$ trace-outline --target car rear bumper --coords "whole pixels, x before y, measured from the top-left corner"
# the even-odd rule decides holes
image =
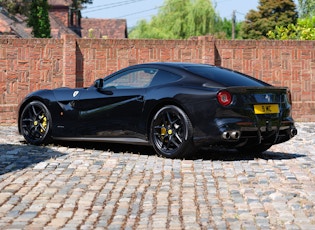
[[[292,119],[289,119],[280,121],[277,119],[268,119],[256,121],[255,122],[246,120],[238,119],[230,119],[217,119],[209,131],[210,135],[195,137],[194,142],[196,146],[217,145],[222,145],[228,147],[240,147],[245,145],[249,143],[254,144],[267,143],[274,144],[278,144],[287,141],[296,135],[297,135],[297,130]]]

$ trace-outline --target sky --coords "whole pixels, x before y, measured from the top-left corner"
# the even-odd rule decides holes
[[[157,14],[159,9],[163,4],[165,0],[93,0],[93,4],[87,4],[85,9],[81,10],[82,16],[90,18],[102,18],[107,19],[111,18],[116,19],[127,19],[127,27],[132,27],[136,25],[138,21],[144,19],[150,21],[151,17]],[[233,11],[236,10],[236,21],[243,21],[246,14],[252,9],[256,11],[260,0],[212,0],[212,2],[215,7],[217,13],[223,18],[231,19]],[[295,0],[295,1],[297,5],[297,0]]]

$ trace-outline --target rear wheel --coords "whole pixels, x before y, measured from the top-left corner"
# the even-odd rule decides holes
[[[50,139],[51,116],[50,112],[47,108],[42,102],[38,101],[33,101],[26,105],[21,114],[19,123],[21,132],[25,139],[28,143],[36,145],[43,144],[47,143]]]
[[[195,150],[192,139],[193,131],[192,125],[190,119],[183,110],[173,105],[169,105],[165,106],[158,111],[153,118],[151,125],[150,133],[151,141],[155,150],[159,155],[170,158],[174,158],[185,157],[191,155]]]

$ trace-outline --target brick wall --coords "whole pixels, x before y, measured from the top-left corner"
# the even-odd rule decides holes
[[[64,86],[71,87],[90,86],[95,79],[105,76],[121,68],[137,63],[163,61],[196,62],[214,64],[240,71],[277,86],[288,86],[292,90],[293,100],[293,117],[298,121],[315,121],[315,51],[314,47],[315,41],[264,41],[242,40],[237,41],[215,40],[210,37],[200,37],[187,40],[141,40],[119,39],[78,39],[74,36],[68,35],[60,39],[0,39],[0,124],[16,124],[16,115],[17,107],[23,97],[28,93],[37,89],[52,88]]]
[[[95,79],[103,77],[117,70],[130,65],[139,63],[150,62],[168,61],[177,62],[193,62],[214,63],[214,43],[212,39],[208,37],[195,39],[180,41],[182,40],[141,40],[119,39],[108,40],[100,39],[77,39],[77,47],[79,51],[78,60],[82,60],[83,76],[80,78],[83,80],[82,85],[87,86],[91,85]]]
[[[0,124],[11,124],[16,122],[16,110],[17,106],[23,97],[30,92],[38,89],[59,87],[64,85],[64,55],[63,51],[64,44],[64,40],[44,39],[0,39]]]

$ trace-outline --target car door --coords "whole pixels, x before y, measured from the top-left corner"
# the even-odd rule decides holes
[[[77,107],[79,108],[79,121],[80,125],[78,131],[84,136],[109,137],[141,137],[138,135],[144,135],[144,126],[142,120],[142,112],[144,104],[146,88],[148,87],[157,71],[155,69],[145,68],[128,70],[109,77],[101,81],[102,85],[90,88],[84,95],[81,95],[80,99],[77,103]]]

